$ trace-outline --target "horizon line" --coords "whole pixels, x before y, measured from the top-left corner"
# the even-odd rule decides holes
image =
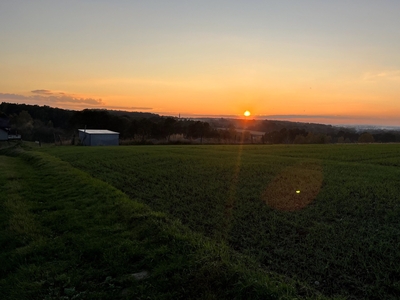
[[[400,119],[375,116],[359,116],[341,115],[335,114],[331,115],[327,114],[317,114],[313,115],[307,114],[266,114],[250,115],[248,118],[240,114],[205,114],[189,113],[185,112],[181,113],[177,112],[149,111],[143,107],[98,107],[72,108],[62,108],[44,104],[42,105],[26,103],[8,102],[2,101],[2,103],[45,106],[60,109],[76,111],[81,111],[87,109],[117,111],[133,112],[149,114],[157,114],[161,116],[165,116],[196,119],[204,119],[208,118],[219,119],[219,118],[251,120],[262,120],[285,121],[303,123],[321,124],[335,126],[352,126],[398,128],[400,127]],[[140,111],[144,108],[145,111]]]

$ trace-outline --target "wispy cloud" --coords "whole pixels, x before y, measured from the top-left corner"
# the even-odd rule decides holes
[[[55,91],[44,89],[38,89],[36,90],[32,90],[29,95],[14,94],[8,93],[0,93],[0,102],[11,102],[42,105],[58,106],[75,109],[93,108],[96,109],[100,108],[105,109],[119,110],[134,111],[143,111],[154,110],[150,107],[136,106],[118,106],[108,105],[101,99],[90,98],[80,97],[74,95],[59,91]]]
[[[353,119],[354,117],[355,116],[337,115],[310,115],[291,114],[287,115],[261,115],[257,116],[257,118],[276,119],[325,119],[330,119],[334,120],[339,119]]]
[[[32,95],[25,96],[25,95],[16,94],[0,93],[0,101],[10,101],[27,103],[42,104],[50,105],[65,104],[82,104],[90,106],[94,106],[105,105],[102,99],[86,98],[82,97],[78,97],[72,94],[69,94],[62,92],[51,91],[51,90],[40,89],[31,91]]]
[[[372,115],[321,115],[298,115],[293,114],[289,115],[260,115],[255,117],[256,119],[283,120],[297,122],[304,122],[328,124],[356,124],[360,125],[365,124],[374,124],[385,125],[400,126],[400,123],[397,117],[390,116]]]
[[[127,111],[136,110],[153,110],[153,108],[149,107],[137,107],[121,106],[107,106],[107,109],[122,110],[129,110]]]
[[[21,95],[15,94],[4,93],[0,93],[0,100],[5,101],[12,101],[25,100],[26,97]]]
[[[40,89],[42,90],[36,90],[30,91],[35,94],[40,94],[49,95],[54,94],[52,91],[48,90]]]
[[[368,81],[388,80],[393,81],[400,81],[400,70],[388,70],[390,71],[371,72],[364,73],[363,80]]]
[[[58,96],[51,95],[53,96],[44,96],[36,97],[37,100],[44,100],[48,101],[52,103],[80,103],[90,105],[104,105],[104,103],[101,99],[85,98],[76,98],[72,96],[66,95],[62,95]]]

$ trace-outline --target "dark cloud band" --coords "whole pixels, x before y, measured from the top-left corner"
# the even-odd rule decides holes
[[[49,90],[35,90],[31,91],[34,95],[30,96],[19,95],[17,94],[0,93],[0,100],[5,101],[17,101],[21,102],[28,101],[26,102],[45,103],[55,103],[53,104],[62,103],[78,104],[95,105],[104,105],[103,99],[86,98],[82,98],[74,97],[73,95],[69,95],[64,93],[56,93]]]
[[[37,94],[42,94],[49,95],[53,94],[53,92],[49,90],[41,89],[39,90],[35,90],[31,91],[32,93]]]
[[[63,106],[86,108],[103,108],[119,110],[125,110],[129,111],[136,110],[151,110],[154,108],[146,107],[110,106],[105,104],[102,99],[86,98],[81,98],[73,96],[63,92],[57,92],[49,90],[41,89],[31,91],[34,95],[27,96],[16,94],[4,93],[0,93],[0,102],[11,102],[26,103],[42,105],[55,105],[59,104]]]

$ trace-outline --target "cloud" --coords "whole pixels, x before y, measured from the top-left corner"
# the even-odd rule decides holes
[[[389,70],[391,71],[372,72],[368,72],[364,74],[363,79],[363,80],[368,81],[388,80],[395,81],[400,81],[400,70]]]
[[[350,125],[366,125],[376,124],[374,125],[400,126],[398,118],[389,116],[381,115],[297,115],[291,114],[293,115],[264,115],[256,116],[256,119],[281,120],[296,122],[318,123],[323,124]]]
[[[290,115],[263,115],[257,116],[258,118],[277,119],[330,119],[334,120],[339,119],[351,119],[355,118],[353,116],[339,115],[300,115],[292,114]]]
[[[347,122],[354,122],[365,121],[371,120],[369,121],[375,120],[375,121],[379,120],[383,121],[387,119],[387,116],[361,115],[300,115],[291,114],[293,115],[260,115],[255,117],[258,119],[281,120],[286,120],[296,122],[319,122],[332,124],[340,122],[340,123]]]
[[[130,110],[128,111],[133,110],[153,110],[153,108],[147,107],[134,107],[118,106],[107,106],[108,109],[123,110]]]
[[[41,90],[35,90],[31,91],[32,93],[37,94],[42,94],[49,95],[53,94],[53,92],[49,90],[45,90],[43,89]]]
[[[51,105],[64,104],[82,104],[92,106],[106,105],[101,99],[87,98],[77,97],[71,94],[67,94],[63,92],[53,92],[55,91],[40,89],[42,90],[34,90],[30,92],[34,95],[27,96],[23,95],[15,94],[0,93],[0,100],[5,101],[28,102],[28,103],[41,104]]]
[[[94,108],[102,108],[118,110],[135,111],[152,110],[154,109],[150,107],[122,106],[114,106],[105,104],[102,99],[88,98],[78,97],[72,94],[69,94],[64,92],[54,91],[43,89],[31,90],[32,95],[25,95],[5,93],[0,93],[0,102],[11,102],[31,104],[41,105],[58,106],[62,107],[75,109]]]
[[[207,118],[233,118],[235,119],[242,116],[236,115],[229,115],[223,114],[225,115],[206,114],[199,114],[183,112],[167,112],[163,111],[165,112],[158,112],[159,114],[164,115],[178,115],[178,114],[183,118],[196,118],[200,119]]]
[[[55,96],[51,95],[52,96],[41,96],[35,97],[35,99],[40,100],[44,100],[48,101],[52,103],[79,103],[91,105],[104,105],[103,101],[101,99],[87,98],[76,98],[72,96],[68,95],[60,95]]]
[[[11,101],[26,100],[27,98],[28,97],[16,94],[2,93],[0,93],[0,100],[5,101]]]

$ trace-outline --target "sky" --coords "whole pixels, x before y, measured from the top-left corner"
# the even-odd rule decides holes
[[[0,0],[0,102],[25,103],[72,109],[99,108],[159,113],[164,115],[199,116],[243,116],[244,110],[250,110],[252,118],[263,118],[334,124],[370,124],[400,126],[400,0],[342,0],[330,1],[316,0],[190,1],[78,0],[60,1]]]

